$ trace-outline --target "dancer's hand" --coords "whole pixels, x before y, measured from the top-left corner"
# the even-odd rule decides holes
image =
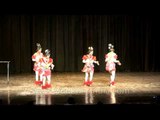
[[[53,71],[54,66],[55,65],[51,64],[51,68]]]
[[[117,64],[121,66],[121,64],[120,60]]]
[[[99,62],[100,61],[97,61],[97,65],[100,65]]]

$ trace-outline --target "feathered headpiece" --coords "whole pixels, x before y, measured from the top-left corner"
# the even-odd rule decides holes
[[[108,48],[109,50],[114,49],[114,45],[110,44],[108,44]]]
[[[89,47],[88,48],[88,49],[89,54],[92,50],[93,52],[93,47],[91,46]]]
[[[37,51],[41,49],[41,45],[38,43],[36,43],[37,49]]]
[[[89,50],[93,51],[93,47],[91,46],[87,48],[89,49],[87,50]]]
[[[45,50],[45,55],[48,56],[50,55],[50,50],[48,49]]]

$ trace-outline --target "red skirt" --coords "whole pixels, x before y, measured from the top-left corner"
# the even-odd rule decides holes
[[[47,76],[51,75],[51,70],[49,69],[45,70],[44,70],[42,75],[45,76]]]

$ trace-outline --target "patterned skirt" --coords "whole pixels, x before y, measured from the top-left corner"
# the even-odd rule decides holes
[[[94,66],[90,66],[84,65],[83,70],[82,68],[82,72],[94,72]]]
[[[111,71],[115,71],[116,70],[116,66],[114,62],[110,62],[112,63],[106,63],[106,71],[110,72]]]

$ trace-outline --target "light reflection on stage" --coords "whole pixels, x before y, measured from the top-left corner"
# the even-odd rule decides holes
[[[68,102],[71,102],[71,104],[80,105],[85,105],[106,104],[144,104],[159,103],[160,99],[160,83],[159,78],[160,80],[160,74],[158,73],[153,74],[153,73],[124,73],[119,74],[115,87],[114,86],[110,87],[106,78],[106,73],[100,73],[95,76],[93,86],[83,86],[82,83],[83,79],[81,74],[73,74],[69,73],[67,74],[57,74],[53,77],[52,82],[52,88],[45,90],[41,89],[41,87],[34,84],[34,79],[33,75],[19,75],[11,76],[9,84],[6,84],[6,81],[5,77],[0,77],[0,105],[22,105],[27,104],[32,105],[30,104],[37,105],[68,105]]]
[[[35,97],[35,105],[52,105],[52,95],[50,94],[36,94]]]
[[[111,87],[107,93],[102,95],[104,95],[104,99],[106,95],[106,101],[102,100],[101,98],[95,101],[93,100],[97,98],[95,97],[99,97],[99,94],[102,94],[100,93],[96,94],[96,96],[94,90],[91,88],[86,89],[85,94],[85,104],[95,104],[99,102],[110,104],[116,104],[115,89],[114,87]]]
[[[159,95],[146,95],[142,96],[138,94],[136,96],[127,94],[125,95],[117,93],[115,88],[111,88],[105,93],[99,93],[95,92],[93,88],[87,88],[86,90],[85,88],[85,93],[77,94],[69,94],[57,95],[59,94],[53,95],[55,94],[40,93],[29,95],[22,95],[14,94],[8,89],[7,93],[3,94],[5,95],[0,95],[0,105],[23,105],[27,104],[38,105],[65,105],[69,104],[68,101],[68,99],[72,98],[71,101],[72,99],[71,104],[80,105],[93,105],[101,103],[102,104],[136,104],[149,104],[159,102],[159,99],[154,99],[154,98]],[[75,102],[72,103],[72,100],[73,101]]]
[[[98,104],[100,102],[104,104],[116,104],[115,89],[116,88],[111,88],[105,93],[97,93],[93,88],[89,87],[85,89],[84,88],[85,92],[82,94],[66,94],[60,95],[56,94],[56,95],[48,93],[38,93],[30,95],[20,95],[11,93],[9,87],[7,88],[8,90],[7,95],[3,95],[6,97],[3,97],[3,102],[3,104],[12,105],[17,105],[15,104],[22,105],[27,104],[32,102],[32,104],[37,105],[66,105],[68,101],[67,100],[72,97],[75,101],[75,103],[73,104],[80,105],[91,105]],[[6,99],[4,99],[4,98],[8,98]]]
[[[115,89],[116,88],[110,88],[109,93],[110,91],[110,103],[112,104],[116,104]]]
[[[85,95],[85,104],[93,104],[94,100],[94,98],[92,88],[88,88],[87,90],[86,88]]]

